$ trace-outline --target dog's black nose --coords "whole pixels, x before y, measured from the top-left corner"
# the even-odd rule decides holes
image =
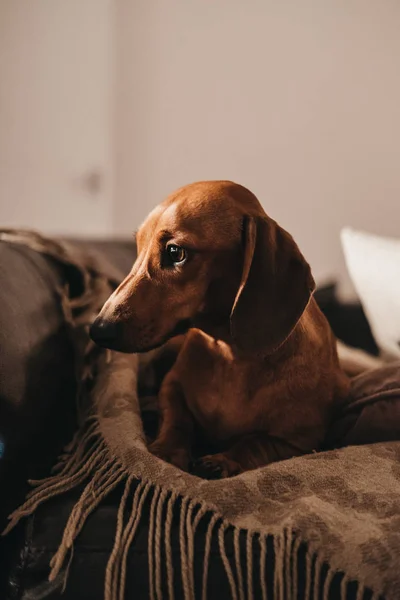
[[[111,321],[104,320],[99,316],[93,323],[90,328],[90,336],[93,341],[101,346],[108,346],[108,344],[112,344],[115,340],[117,333],[117,328],[116,324]]]

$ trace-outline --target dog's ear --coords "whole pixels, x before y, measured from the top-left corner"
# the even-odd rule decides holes
[[[283,344],[295,327],[307,305],[315,288],[315,283],[309,266],[292,237],[274,221],[265,215],[264,217],[245,217],[243,223],[244,245],[244,258],[241,282],[234,302],[230,318],[231,334],[238,348],[245,353],[266,355],[272,353]]]

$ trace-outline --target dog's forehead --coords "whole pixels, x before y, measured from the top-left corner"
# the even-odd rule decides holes
[[[203,243],[219,246],[219,239],[223,245],[228,245],[239,237],[242,224],[242,214],[228,198],[206,198],[202,196],[183,197],[167,206],[160,219],[160,226],[174,234],[188,234],[198,243]]]
[[[208,205],[215,207],[227,205],[234,205],[241,208],[259,205],[258,201],[252,192],[240,185],[230,181],[199,181],[180,188],[171,194],[164,202],[165,205],[176,203],[185,205],[189,204],[194,210],[198,207],[201,211]]]
[[[204,181],[190,184],[179,189],[169,196],[162,205],[165,209],[163,220],[168,220],[175,226],[208,226],[214,229],[214,225],[219,226],[222,222],[228,227],[235,224],[249,210],[259,205],[258,201],[250,191],[239,185],[229,181]]]
[[[166,205],[165,210],[162,216],[162,219],[170,222],[177,226],[206,223],[208,222],[212,223],[216,219],[224,217],[230,221],[237,219],[241,212],[231,198],[222,196],[216,196],[201,194],[188,194],[182,195],[175,201]]]
[[[157,231],[167,231],[173,234],[177,232],[185,232],[202,236],[205,240],[214,239],[223,231],[226,242],[237,238],[241,231],[243,215],[258,212],[262,209],[256,197],[247,189],[229,181],[212,181],[210,182],[198,182],[178,189],[152,211],[138,232],[138,237],[143,244],[147,244]]]

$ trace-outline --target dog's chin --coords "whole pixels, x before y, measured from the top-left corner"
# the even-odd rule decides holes
[[[170,332],[159,339],[158,340],[154,340],[150,343],[145,343],[137,344],[134,350],[130,350],[130,352],[140,353],[144,353],[159,348],[172,338],[184,334],[189,330],[191,326],[191,322],[188,318],[184,320],[180,320]]]
[[[128,338],[120,340],[117,339],[113,340],[109,340],[105,343],[96,341],[97,345],[114,351],[128,354],[135,353],[141,354],[159,348],[172,338],[186,333],[191,326],[191,321],[187,319],[179,321],[169,333],[159,338],[145,339],[130,339]]]

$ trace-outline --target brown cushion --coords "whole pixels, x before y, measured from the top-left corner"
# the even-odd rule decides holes
[[[60,301],[56,291],[62,282],[62,276],[57,267],[44,257],[22,246],[0,241],[0,432],[11,445],[26,439],[39,423],[45,407],[56,406],[65,392],[74,393],[71,382],[74,378],[74,369],[72,348],[64,321]]]
[[[4,455],[0,462],[0,486],[2,490],[7,489],[7,494],[2,494],[0,500],[0,517],[17,503],[23,492],[24,483],[27,477],[35,477],[41,473],[40,464],[46,469],[72,431],[74,412],[70,408],[74,402],[76,390],[74,351],[56,290],[64,281],[63,274],[50,260],[23,246],[0,241],[0,435],[4,441]]]
[[[352,380],[352,386],[350,398],[338,411],[335,421],[330,430],[326,444],[328,448],[400,440],[400,362],[396,361],[381,368],[365,372]]]
[[[110,240],[83,240],[69,239],[67,241],[87,252],[91,255],[96,258],[96,264],[99,264],[104,272],[113,278],[116,269],[124,275],[128,274],[136,258],[136,247],[133,237],[132,240],[120,240],[116,241]]]

